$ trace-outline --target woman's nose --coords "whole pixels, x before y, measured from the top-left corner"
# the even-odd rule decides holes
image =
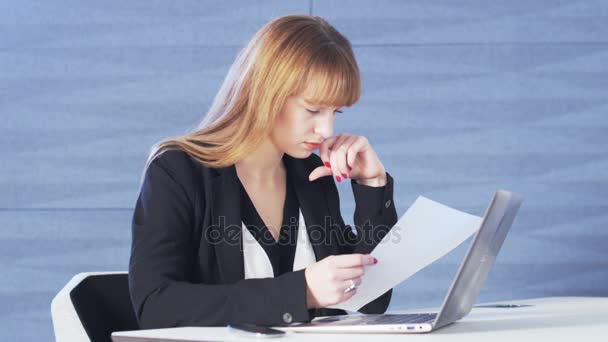
[[[325,139],[326,139],[332,136],[333,132],[333,114],[328,114],[330,115],[323,115],[322,118],[319,118],[316,123],[315,129],[315,133],[321,136]]]

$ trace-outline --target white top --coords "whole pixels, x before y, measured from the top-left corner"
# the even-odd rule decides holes
[[[243,221],[242,225],[243,251],[245,279],[256,278],[270,278],[274,277],[273,268],[271,262],[263,248],[251,233]],[[301,270],[317,261],[309,239],[303,215],[299,208],[299,223],[297,237],[297,242],[293,265],[293,271]]]

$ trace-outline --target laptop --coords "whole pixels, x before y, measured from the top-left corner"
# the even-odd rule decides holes
[[[427,333],[448,325],[466,316],[471,310],[511,226],[523,199],[522,195],[504,190],[498,190],[494,195],[483,217],[480,227],[475,236],[445,297],[439,313],[385,314],[347,315],[330,316],[316,319],[307,323],[295,323],[281,330],[300,332],[345,333]]]

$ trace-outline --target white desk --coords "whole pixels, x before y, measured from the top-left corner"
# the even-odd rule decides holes
[[[512,342],[533,341],[608,341],[608,297],[554,297],[546,298],[500,302],[496,303],[529,304],[533,306],[518,308],[474,308],[468,316],[457,322],[428,334],[332,334],[288,333],[285,337],[266,339],[257,339],[236,334],[223,327],[193,327],[117,332],[113,334],[113,342],[137,342],[152,341],[156,342],[197,341],[250,341],[254,340],[279,341],[346,341],[350,342],[367,341],[374,338],[379,338],[383,341],[402,341],[406,340],[466,342],[480,341],[485,342],[507,341]],[[408,311],[399,311],[394,313],[405,313]],[[423,309],[415,312],[427,311]]]

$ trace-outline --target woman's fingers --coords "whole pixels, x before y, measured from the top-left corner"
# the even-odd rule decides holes
[[[319,147],[319,150],[320,156],[325,165],[325,166],[329,167],[328,164],[330,161],[329,151],[333,146],[335,142],[338,138],[338,136],[333,136],[335,137],[331,137],[324,140]]]
[[[350,146],[355,142],[357,137],[353,136],[349,136],[342,141],[335,151],[337,155],[337,164],[336,166],[343,178],[347,178],[350,170],[349,165],[347,161],[347,154],[350,149]]]
[[[310,173],[309,177],[309,181],[313,181],[319,178],[333,175],[333,171],[329,168],[325,166],[320,166],[315,169]]]
[[[313,181],[319,178],[333,175],[333,171],[331,167],[330,154],[330,150],[333,146],[339,137],[335,136],[324,140],[319,147],[319,151],[321,159],[324,163],[324,166],[320,166],[313,170],[309,176],[309,181]]]
[[[348,289],[352,286],[351,280],[354,282],[355,286],[356,287],[360,285],[361,283],[362,282],[360,277],[356,277],[358,278],[353,278],[346,280],[341,283],[343,283],[339,288],[338,290],[342,292],[343,292]]]
[[[341,182],[347,176],[346,169],[343,169],[340,165],[344,164],[344,160],[341,160],[344,158],[346,150],[345,149],[344,142],[349,138],[348,134],[342,133],[338,138],[330,149],[330,161],[332,170],[336,181]]]
[[[345,283],[347,284],[346,288],[350,287],[352,285],[351,280],[354,282],[355,286],[357,286],[361,285],[362,281],[361,277],[355,277],[357,278],[352,278],[346,281]]]
[[[343,302],[349,299],[356,294],[357,290],[356,286],[354,289],[348,292],[344,293],[344,291],[342,291],[342,294],[339,300],[336,304]]]
[[[309,181],[313,181],[321,177],[333,175],[337,182],[347,179],[357,158],[357,154],[365,150],[368,143],[367,139],[362,136],[353,136],[343,133],[338,136],[331,137],[323,141],[319,148],[321,158],[325,165],[316,168],[309,176]]]
[[[346,254],[344,255],[331,255],[307,267],[305,273],[307,289],[310,293],[309,297],[311,301],[306,303],[311,307],[324,307],[345,301],[351,297],[356,293],[356,286],[361,285],[361,278],[364,273],[364,266],[375,264],[377,261],[374,257],[368,254]],[[344,293],[346,289],[352,286],[354,281],[355,289],[348,292]]]
[[[352,254],[334,255],[327,257],[329,258],[328,262],[329,262],[334,266],[340,268],[346,268],[363,266],[368,265],[372,265],[377,263],[377,259],[369,254],[360,254]]]
[[[342,177],[337,170],[337,168],[336,166],[338,162],[337,155],[335,152],[335,150],[332,150],[330,154],[330,157],[331,169],[334,177],[339,183],[342,179]]]
[[[355,267],[345,268],[339,268],[336,272],[336,279],[342,281],[348,280],[361,277],[365,273],[364,268],[365,267],[359,266]]]
[[[366,138],[362,136],[357,136],[349,146],[347,153],[346,160],[347,164],[349,165],[353,165],[357,156],[357,155],[365,146],[368,142]]]

